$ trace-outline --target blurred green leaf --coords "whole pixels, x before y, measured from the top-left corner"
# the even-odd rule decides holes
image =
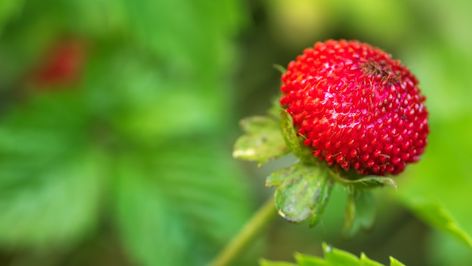
[[[453,121],[458,117],[471,114],[472,112],[468,99],[472,97],[472,91],[468,89],[472,84],[469,74],[472,69],[472,56],[468,48],[458,49],[458,45],[463,47],[464,43],[455,44],[451,44],[449,40],[427,39],[408,48],[404,57],[407,64],[419,79],[420,85],[423,92],[427,97],[426,105],[430,113],[429,119],[434,122],[446,121],[450,120]]]
[[[99,204],[102,194],[103,174],[103,157],[88,153],[83,153],[58,162],[59,166],[48,169],[23,169],[11,174],[28,174],[30,180],[24,185],[11,189],[2,187],[2,195],[0,199],[0,242],[4,245],[36,247],[42,247],[46,245],[59,245],[70,244],[83,237],[96,225],[99,214]]]
[[[470,247],[466,245],[464,245],[462,241],[457,241],[457,239],[452,237],[451,236],[440,231],[434,231],[430,237],[430,241],[428,247],[431,252],[431,256],[429,257],[428,262],[432,265],[472,265],[472,258],[471,254]]]
[[[189,265],[189,253],[195,266],[204,264],[242,224],[247,216],[248,198],[245,193],[246,189],[228,151],[213,143],[223,139],[231,108],[228,66],[234,56],[231,42],[241,22],[239,1],[225,0],[219,2],[174,0],[155,1],[107,0],[78,0],[66,1],[46,0],[40,2],[26,1],[19,20],[12,21],[0,42],[0,90],[10,92],[14,97],[2,99],[2,115],[7,117],[0,126],[0,206],[5,215],[0,215],[0,239],[10,247],[24,242],[38,248],[40,240],[47,244],[55,240],[66,246],[95,226],[102,188],[115,193],[107,199],[116,207],[116,217],[126,250],[141,265]],[[37,60],[52,41],[68,36],[76,37],[87,43],[87,63],[85,75],[69,93],[70,99],[58,97],[63,92],[51,92],[35,106],[25,106],[32,94],[48,93],[23,90],[25,79]],[[0,28],[6,17],[14,15],[13,5],[20,5],[21,1],[0,2]],[[107,151],[106,157],[89,146]],[[110,183],[102,184],[108,175]],[[185,145],[176,144],[186,138]]]
[[[86,92],[88,99],[87,103],[92,112],[101,117],[109,123],[122,135],[129,139],[149,145],[154,145],[158,142],[164,142],[168,138],[188,136],[190,131],[194,135],[205,134],[220,130],[224,114],[217,110],[218,106],[213,104],[214,98],[209,98],[190,80],[184,80],[174,77],[169,77],[161,72],[160,65],[149,59],[147,54],[138,52],[132,49],[118,47],[106,52],[102,52],[101,56],[95,59],[85,78],[83,88]]]
[[[284,262],[280,262],[264,260],[261,260],[260,265],[263,266],[288,266],[292,265],[305,266],[370,266],[382,266],[383,264],[377,262],[370,259],[363,253],[362,253],[360,258],[348,252],[338,249],[332,247],[324,243],[323,244],[323,248],[324,258],[311,256],[299,253],[295,255],[296,260],[296,264]],[[390,256],[390,266],[405,266],[395,259]]]
[[[187,0],[163,0],[159,1],[145,0],[136,1],[128,0],[111,1],[105,0],[96,1],[90,0],[65,1],[64,7],[61,11],[67,14],[64,19],[80,31],[90,35],[102,38],[106,36],[126,38],[127,42],[150,53],[150,57],[158,61],[165,69],[167,73],[181,80],[192,80],[194,84],[190,87],[197,87],[209,97],[219,98],[226,97],[227,92],[216,84],[223,85],[222,81],[221,70],[232,59],[232,50],[229,40],[235,33],[242,20],[240,16],[240,2],[232,0],[224,0],[213,3],[202,0],[192,1],[191,5]],[[221,103],[220,108],[226,108],[225,104]],[[80,20],[72,19],[79,16]]]
[[[328,201],[331,190],[333,185],[332,181],[320,167],[305,165],[300,163],[274,172],[267,179],[266,184],[276,186],[275,197],[275,204],[280,215],[285,219],[292,222],[300,222],[306,219],[310,219],[310,225],[313,226],[318,222]]]
[[[333,0],[328,2],[333,9],[335,17],[342,18],[343,22],[343,28],[349,32],[355,33],[359,39],[367,39],[374,40],[382,44],[396,45],[399,38],[404,38],[411,27],[412,17],[411,11],[402,1],[390,0],[377,1],[373,0]]]
[[[407,206],[421,219],[425,222],[437,229],[448,233],[459,239],[468,246],[472,249],[472,238],[465,230],[461,228],[455,220],[443,206],[429,202],[406,202]]]
[[[147,0],[134,1],[126,0],[111,1],[105,0],[80,0],[64,1],[46,0],[39,2],[32,1],[26,2],[21,22],[10,29],[0,45],[0,57],[8,59],[8,64],[0,62],[0,89],[4,89],[3,83],[10,85],[24,78],[25,72],[37,58],[38,53],[52,41],[68,36],[80,37],[90,44],[90,56],[94,61],[88,64],[96,73],[88,78],[87,87],[103,93],[102,99],[113,98],[110,85],[125,86],[128,93],[140,86],[138,93],[148,92],[147,104],[143,105],[136,104],[131,107],[138,108],[121,119],[126,119],[129,129],[147,136],[165,128],[161,126],[170,122],[179,130],[184,121],[196,126],[200,120],[205,120],[201,127],[207,126],[209,122],[220,125],[227,122],[230,110],[230,98],[228,65],[233,57],[233,46],[230,41],[242,20],[240,13],[240,2],[233,0],[225,0],[211,4],[200,0],[189,3],[184,0],[151,1]],[[126,55],[118,59],[108,58],[97,67],[96,57],[115,52],[119,54],[124,51]],[[179,109],[193,110],[185,116],[179,115]],[[167,119],[161,123],[155,123],[157,112],[160,120]],[[144,68],[145,74],[138,73]],[[180,123],[183,117],[189,117]]]
[[[210,142],[201,140],[174,143],[165,149],[160,149],[146,155],[124,156],[120,158],[118,172],[116,216],[121,235],[125,245],[136,262],[143,265],[202,265],[215,255],[218,249],[237,231],[248,215],[248,198],[230,157],[224,157],[225,152]]]
[[[70,244],[82,237],[96,226],[102,191],[106,176],[107,162],[99,150],[91,147],[90,143],[85,142],[82,135],[82,124],[86,122],[82,113],[75,100],[65,95],[56,95],[52,97],[39,97],[24,105],[22,110],[3,117],[0,123],[0,210],[0,242],[4,245],[34,247],[43,247],[47,245],[59,245]]]
[[[23,6],[23,1],[21,0],[4,0],[0,2],[0,37],[2,34],[2,30],[4,25],[9,19],[18,14],[21,9]]]
[[[470,223],[472,217],[468,206],[464,201],[464,195],[467,195],[472,187],[472,181],[470,173],[469,160],[465,157],[456,155],[468,153],[472,148],[472,144],[469,140],[472,133],[472,120],[467,116],[431,124],[431,133],[429,139],[429,145],[425,154],[419,164],[411,167],[406,172],[398,191],[401,202],[426,223],[458,239],[467,246],[472,247],[471,243],[472,227]]]
[[[245,134],[238,138],[234,146],[233,157],[240,159],[259,162],[259,164],[263,164],[272,159],[285,155],[288,151],[280,131],[280,128],[276,120],[272,118],[263,116],[254,116],[241,120],[241,126],[245,133]]]
[[[405,47],[404,59],[418,78],[424,94],[428,97],[426,103],[429,110],[431,131],[426,152],[419,164],[408,169],[404,180],[400,185],[401,201],[422,220],[439,231],[433,233],[429,245],[429,254],[434,254],[429,260],[432,265],[472,265],[472,255],[470,247],[470,239],[472,235],[472,213],[463,196],[469,194],[472,188],[469,153],[472,148],[470,137],[472,133],[472,109],[470,103],[472,80],[470,75],[472,68],[472,56],[470,48],[472,40],[467,28],[462,26],[472,23],[470,13],[471,1],[459,0],[449,3],[439,0],[433,0],[424,5],[425,1],[415,1],[424,8],[417,9],[422,30],[414,31],[416,41]],[[423,30],[435,28],[434,31]],[[429,208],[430,213],[426,213]]]
[[[467,53],[469,61],[471,57],[469,46],[472,45],[472,37],[470,34],[466,34],[469,30],[462,25],[470,24],[472,21],[469,11],[471,7],[470,1],[466,0],[455,0],[452,5],[440,0],[433,0],[428,2],[427,8],[420,10],[423,12],[429,14],[427,22],[427,27],[434,27],[439,36],[440,34],[442,39],[450,43],[455,47],[454,51],[457,55],[461,53],[459,51]],[[463,81],[468,80],[465,76]],[[437,19],[439,15],[441,19]],[[433,36],[427,36],[431,38]],[[423,2],[418,0],[416,1]]]

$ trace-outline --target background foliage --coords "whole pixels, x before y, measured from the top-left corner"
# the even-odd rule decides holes
[[[304,48],[316,41],[332,38],[359,39],[381,47],[403,61],[419,78],[430,112],[431,135],[428,148],[421,162],[397,179],[399,190],[384,189],[376,191],[378,211],[376,223],[371,230],[347,239],[341,235],[345,197],[336,187],[326,214],[314,230],[277,220],[269,230],[265,246],[257,243],[238,264],[254,265],[259,257],[290,261],[294,250],[314,255],[322,255],[319,243],[323,240],[354,253],[366,252],[372,258],[386,264],[389,255],[408,265],[472,265],[472,214],[468,203],[472,180],[469,160],[472,149],[472,107],[469,102],[472,96],[472,36],[470,32],[472,3],[465,0],[342,0],[253,1],[119,0],[50,0],[38,1],[4,0],[0,2],[0,265],[204,265],[242,225],[253,208],[268,195],[262,180],[272,170],[286,166],[291,158],[276,160],[261,168],[235,162],[231,157],[232,142],[240,133],[236,126],[241,117],[264,113],[277,93],[280,73],[272,68],[273,64],[284,65]]]

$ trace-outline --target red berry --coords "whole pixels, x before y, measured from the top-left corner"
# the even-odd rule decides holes
[[[75,81],[80,77],[84,63],[85,55],[85,51],[84,42],[77,40],[63,40],[56,43],[48,50],[43,59],[39,64],[38,68],[33,73],[32,78],[33,84],[40,87],[46,87],[54,85],[61,85],[73,83]]]
[[[316,43],[313,48],[306,49],[296,60],[289,63],[287,70],[283,75],[281,88],[283,95],[280,102],[291,116],[299,134],[304,140],[305,145],[311,148],[315,157],[325,161],[330,165],[336,165],[346,170],[353,170],[361,175],[393,175],[401,173],[407,164],[418,160],[425,148],[429,131],[427,118],[428,112],[424,104],[425,98],[420,92],[417,79],[406,67],[386,53],[367,44],[354,41],[338,41],[330,40],[323,43]]]

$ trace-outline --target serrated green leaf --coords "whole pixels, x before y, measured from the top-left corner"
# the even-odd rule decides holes
[[[346,213],[344,230],[347,235],[351,236],[358,232],[359,230],[364,229],[369,229],[373,225],[375,217],[375,204],[372,193],[371,191],[364,189],[359,189],[354,187],[350,187],[349,192],[348,202],[346,208]]]
[[[318,164],[317,160],[312,154],[310,149],[303,145],[302,141],[297,132],[295,128],[291,117],[286,110],[282,110],[280,115],[281,117],[281,128],[283,137],[287,145],[289,150],[303,162],[306,164]]]
[[[314,166],[299,164],[294,165],[277,171],[269,177],[267,183],[270,185],[277,185],[275,193],[275,204],[280,215],[287,220],[293,222],[300,222],[307,219],[310,219],[310,225],[315,225],[323,211],[329,197],[333,184],[331,180],[321,168]]]
[[[300,253],[296,253],[295,256],[295,260],[299,266],[326,266],[327,264],[327,262],[322,258],[305,255]]]
[[[225,152],[216,145],[201,140],[197,142],[175,142],[166,148],[150,151],[145,154],[133,156],[127,155],[120,159],[118,173],[116,216],[123,241],[131,256],[136,263],[143,265],[203,265],[237,232],[248,217],[248,199],[243,185],[238,178],[237,172],[230,157],[224,157]],[[188,149],[191,144],[192,150]],[[192,260],[187,259],[191,256]]]
[[[406,265],[402,263],[396,259],[392,257],[389,257],[390,262],[390,266],[404,266]]]
[[[325,258],[326,261],[332,265],[345,266],[351,266],[360,265],[360,261],[357,257],[350,253],[345,251],[334,248],[330,246],[323,242],[322,246]]]
[[[255,116],[241,120],[241,126],[245,133],[245,134],[238,138],[234,146],[233,157],[240,159],[259,162],[259,164],[263,164],[272,159],[285,155],[288,151],[281,134],[280,129],[277,123],[273,118],[261,116]]]
[[[361,263],[359,264],[362,266],[382,266],[384,265],[380,263],[370,259],[370,257],[369,259],[365,253],[361,253],[360,260]]]
[[[289,265],[304,266],[369,266],[380,266],[384,265],[378,262],[369,259],[363,252],[360,258],[348,252],[339,249],[333,248],[323,242],[323,249],[324,257],[318,257],[310,256],[305,254],[297,253],[295,255],[296,260],[296,264],[289,263],[287,264],[282,264],[286,262],[275,262],[264,260],[260,261],[265,263],[260,265],[267,266]],[[390,266],[405,266],[405,265],[390,256]]]

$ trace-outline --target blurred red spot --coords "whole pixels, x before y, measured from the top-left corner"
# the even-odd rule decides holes
[[[36,68],[32,72],[31,79],[34,86],[43,89],[53,88],[54,86],[61,85],[69,85],[75,83],[81,76],[85,61],[86,54],[84,42],[79,40],[61,40],[48,49]]]

